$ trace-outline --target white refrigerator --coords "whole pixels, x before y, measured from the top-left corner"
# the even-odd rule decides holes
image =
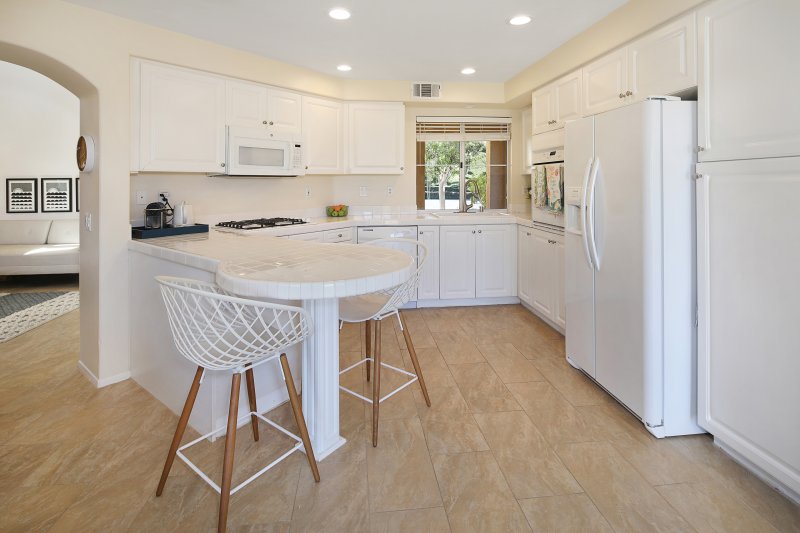
[[[671,100],[649,100],[566,124],[565,161],[566,349],[568,361],[591,377],[644,422],[645,427],[657,437],[702,433],[696,419],[696,327],[694,182],[696,103]]]

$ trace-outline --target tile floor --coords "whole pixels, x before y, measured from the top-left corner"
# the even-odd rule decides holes
[[[406,315],[434,403],[428,408],[414,385],[383,405],[378,448],[369,444],[369,408],[353,397],[341,394],[342,430],[348,444],[320,464],[322,482],[315,485],[303,456],[295,454],[232,498],[229,525],[232,531],[436,532],[441,531],[800,531],[800,510],[715,448],[707,435],[656,441],[637,421],[583,375],[565,364],[563,338],[520,306],[412,310]],[[155,488],[177,417],[130,380],[97,391],[76,371],[78,310],[0,346],[0,531],[214,531],[218,496],[177,461],[162,497],[155,498]],[[235,483],[275,456],[288,440],[262,424],[262,441],[254,443],[248,426],[238,430]],[[384,356],[388,363],[411,366],[398,328],[386,326],[383,337]],[[363,340],[358,326],[344,328],[341,337],[342,366],[358,359]],[[222,440],[193,449],[191,456],[219,477]],[[362,390],[368,386],[360,369],[344,378],[349,386]],[[291,415],[284,405],[271,414],[291,428]],[[397,383],[385,373],[384,384]]]

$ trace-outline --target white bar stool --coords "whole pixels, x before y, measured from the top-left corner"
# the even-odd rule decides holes
[[[427,406],[432,406],[410,334],[408,330],[400,307],[416,296],[420,272],[427,257],[427,247],[423,242],[410,239],[389,238],[372,241],[364,245],[381,246],[400,249],[410,253],[417,261],[417,268],[413,275],[403,284],[383,291],[341,299],[339,305],[340,318],[341,322],[355,323],[366,322],[366,357],[341,371],[340,375],[366,363],[367,380],[370,381],[370,365],[374,362],[374,369],[372,398],[368,398],[352,390],[340,385],[340,389],[373,405],[372,436],[373,446],[377,446],[379,413],[380,404],[403,389],[418,381]],[[381,361],[381,321],[393,315],[397,317],[415,372],[411,373]],[[381,398],[380,386],[381,368],[385,368],[407,375],[410,379]],[[371,324],[375,323],[374,356],[372,352]]]
[[[295,386],[284,350],[306,338],[312,331],[311,317],[302,308],[240,298],[229,294],[213,284],[187,279],[160,276],[155,278],[160,285],[176,347],[179,353],[198,366],[167,456],[156,494],[161,495],[176,455],[184,462],[220,495],[218,522],[218,532],[226,531],[228,508],[230,496],[257,478],[292,453],[304,448],[315,481],[320,481],[319,473]],[[258,418],[297,441],[291,449],[236,487],[231,488],[237,425],[246,419],[250,416],[254,440],[259,441]],[[227,425],[180,446],[203,377],[206,370],[233,371],[232,384]],[[294,416],[300,432],[299,437],[265,417],[257,410],[253,368],[278,358]],[[181,452],[213,435],[220,433],[224,428],[226,435],[221,487],[214,482]],[[242,418],[237,418],[241,378],[245,373],[250,412]]]

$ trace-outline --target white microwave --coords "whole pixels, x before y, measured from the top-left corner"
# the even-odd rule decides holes
[[[304,143],[299,139],[293,136],[270,132],[264,129],[233,126],[228,126],[226,132],[226,164],[223,176],[262,177],[300,176],[305,174],[305,162]]]

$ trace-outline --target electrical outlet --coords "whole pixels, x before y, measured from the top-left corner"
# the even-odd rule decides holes
[[[146,191],[136,191],[135,195],[136,199],[136,204],[139,205],[145,205],[148,203],[146,198],[147,194]]]
[[[305,190],[305,197],[311,197],[311,189],[310,187],[306,187]]]
[[[393,187],[391,186],[387,186],[387,196],[392,196],[393,194]]]
[[[360,186],[359,189],[359,195],[362,197],[367,197],[368,195],[368,188],[365,186]]]
[[[161,196],[163,196],[168,200],[170,196],[170,193],[167,191],[162,191],[164,192],[159,192],[159,200],[161,200]]]

